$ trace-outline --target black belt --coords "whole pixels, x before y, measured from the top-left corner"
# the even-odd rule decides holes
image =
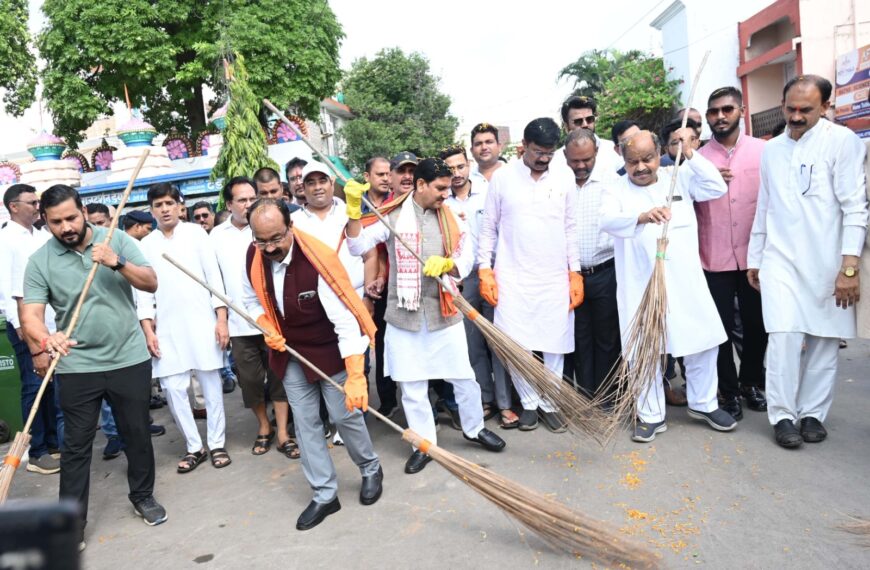
[[[610,268],[614,266],[614,258],[612,258],[595,266],[587,267],[581,267],[580,271],[581,275],[590,275],[603,270]]]

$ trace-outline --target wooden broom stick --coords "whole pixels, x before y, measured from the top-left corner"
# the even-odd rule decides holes
[[[6,501],[11,485],[11,480],[30,441],[30,429],[37,413],[43,396],[48,384],[52,378],[61,357],[59,353],[51,362],[42,381],[24,427],[17,435],[9,452],[4,459],[3,465],[0,471],[0,504]],[[110,226],[102,243],[108,246],[116,228],[122,211],[128,200],[136,179],[150,153],[150,149],[145,148],[135,168],[116,209]],[[64,335],[70,338],[78,321],[82,307],[100,264],[94,261],[90,270],[78,299]]]

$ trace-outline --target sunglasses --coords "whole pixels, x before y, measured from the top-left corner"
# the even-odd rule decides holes
[[[708,116],[717,116],[721,113],[725,115],[729,115],[740,108],[734,105],[726,105],[721,107],[712,107],[707,109],[706,114]]]
[[[209,218],[209,214],[198,214],[193,216],[194,220],[205,220]]]
[[[586,124],[593,124],[596,120],[596,115],[589,115],[591,116],[577,118],[572,121],[573,126],[582,126]]]

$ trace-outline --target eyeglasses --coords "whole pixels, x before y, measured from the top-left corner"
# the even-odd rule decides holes
[[[676,148],[680,145],[681,139],[675,139],[667,145],[672,148]],[[695,136],[690,137],[690,142],[694,143],[695,142],[699,140],[699,137]]]
[[[32,207],[36,207],[40,204],[40,200],[36,199],[36,200],[29,201],[19,200],[13,200],[9,202],[11,203],[23,203],[28,205]]]
[[[301,175],[299,176],[294,176],[289,178],[289,181],[292,182],[300,182],[302,181],[302,177]]]
[[[281,236],[272,239],[266,240],[254,239],[253,242],[255,246],[262,249],[271,245],[276,246],[284,240],[288,234],[290,230],[289,226],[282,234]]]
[[[727,105],[720,107],[712,107],[707,109],[706,114],[708,116],[717,116],[721,113],[725,115],[729,115],[739,108],[741,108],[734,105]]]
[[[576,118],[571,122],[575,126],[582,126],[587,124],[592,125],[596,120],[596,115],[588,115],[590,116]]]
[[[555,151],[547,152],[537,150],[535,149],[529,148],[525,151],[538,158],[546,157],[551,158],[555,155]]]

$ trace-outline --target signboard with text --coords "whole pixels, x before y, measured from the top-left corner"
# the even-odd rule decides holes
[[[853,130],[863,139],[870,139],[870,43],[860,48],[844,53],[837,58],[836,69],[836,81],[834,99],[836,121]]]

